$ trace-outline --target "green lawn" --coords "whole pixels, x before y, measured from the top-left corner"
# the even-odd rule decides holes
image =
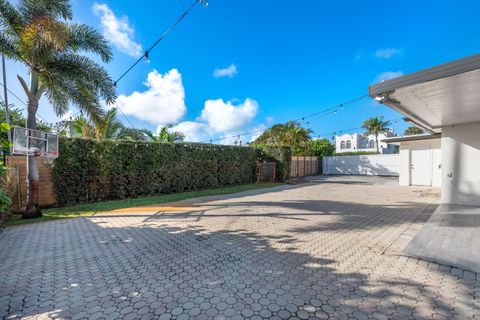
[[[139,198],[109,201],[85,204],[68,207],[48,209],[43,210],[43,217],[36,219],[22,219],[18,214],[7,221],[5,225],[10,226],[40,222],[69,218],[74,218],[82,216],[91,216],[96,213],[131,207],[160,204],[207,196],[221,195],[235,193],[244,191],[271,187],[281,185],[272,183],[263,183],[259,184],[249,184],[222,188],[171,194],[166,194],[155,196]]]

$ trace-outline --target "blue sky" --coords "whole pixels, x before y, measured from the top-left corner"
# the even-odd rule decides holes
[[[380,79],[401,75],[477,53],[480,47],[480,1],[277,1],[265,0],[223,1],[211,0],[206,8],[199,6],[150,53],[150,63],[142,62],[118,84],[119,104],[135,127],[145,127],[154,131],[160,125],[171,122],[192,140],[202,141],[265,128],[272,124],[299,118],[339,104],[368,92],[368,85]],[[114,60],[106,66],[113,78],[117,78],[192,2],[184,0],[168,1],[102,1],[74,0],[74,20],[90,24],[105,32],[114,49]],[[399,114],[367,98],[309,123],[316,135],[356,127],[367,117],[382,115],[387,119],[400,118]],[[25,97],[15,78],[16,73],[26,75],[26,68],[10,62],[8,66],[10,88],[21,97]],[[39,114],[51,122],[58,121],[46,101],[42,101]],[[407,125],[401,121],[392,125],[400,134]],[[244,136],[241,140],[248,141],[252,136]],[[10,97],[10,102],[19,103],[14,98]]]

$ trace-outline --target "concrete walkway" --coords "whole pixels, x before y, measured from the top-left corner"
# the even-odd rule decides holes
[[[393,246],[408,229],[420,226],[428,219],[431,205],[436,201],[430,189],[400,187],[392,184],[354,183],[314,179],[308,183],[224,197],[216,200],[173,204],[155,208],[139,208],[125,212],[102,213],[90,218],[81,218],[8,228],[0,237],[0,318],[143,319],[426,319],[472,319],[480,317],[480,279],[473,273],[415,259],[408,259],[398,255]]]
[[[409,256],[415,257],[480,273],[480,207],[476,207],[455,205],[441,205],[405,249],[403,253]]]

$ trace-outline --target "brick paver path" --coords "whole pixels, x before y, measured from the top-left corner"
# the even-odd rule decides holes
[[[393,244],[410,226],[423,220],[433,199],[419,189],[395,186],[333,183],[309,183],[277,189],[271,192],[235,197],[157,212],[158,208],[137,209],[83,218],[10,228],[0,235],[0,317],[143,319],[281,319],[412,319],[471,319],[480,317],[480,283],[475,274],[421,261],[399,258],[391,249]]]

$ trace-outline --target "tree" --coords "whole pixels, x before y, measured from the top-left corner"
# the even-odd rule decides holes
[[[407,128],[406,128],[404,132],[405,137],[406,136],[411,135],[423,134],[424,132],[423,130],[415,126],[411,126]]]
[[[329,140],[324,138],[325,139],[319,139],[310,141],[310,146],[309,146],[311,154],[311,155],[316,156],[322,157],[327,156],[332,156],[335,151],[335,147]]]
[[[276,145],[280,145],[291,146],[293,155],[303,154],[308,147],[308,143],[311,139],[311,134],[314,132],[310,129],[301,127],[299,123],[295,121],[290,121],[284,124],[277,124],[273,126],[260,135],[252,144]]]
[[[120,131],[116,138],[121,140],[136,141],[149,141],[151,140],[149,136],[145,133],[145,130],[130,128],[125,127],[120,130]]]
[[[10,59],[24,63],[29,70],[30,78],[28,84],[24,78],[18,75],[18,79],[26,94],[28,103],[27,127],[31,129],[37,129],[36,115],[39,105],[40,98],[45,95],[57,115],[65,115],[70,103],[91,114],[96,114],[100,112],[101,108],[99,100],[104,99],[108,105],[116,100],[115,88],[112,80],[104,68],[89,57],[81,54],[87,52],[98,55],[103,62],[110,62],[112,54],[107,42],[102,35],[93,28],[84,24],[72,23],[72,10],[68,0],[19,0],[15,7],[6,0],[0,0],[0,52]],[[29,196],[24,218],[32,218],[42,216],[38,204],[39,182],[38,168],[35,157],[31,156],[29,160]]]
[[[2,215],[8,212],[10,208],[12,202],[10,198],[5,191],[4,188],[0,188],[0,223],[2,219]],[[10,126],[5,123],[0,122],[0,149],[8,149],[11,144],[8,140],[6,132],[10,130]],[[3,156],[0,160],[0,177],[4,175],[6,171],[6,167],[4,165],[3,160]]]
[[[185,139],[185,135],[183,132],[179,131],[175,131],[173,132],[169,130],[174,126],[171,124],[167,124],[167,125],[160,128],[158,136],[156,136],[149,130],[144,130],[145,134],[151,138],[154,142],[163,143],[174,143],[181,142]]]
[[[70,133],[71,136],[77,138],[89,139],[93,139],[95,135],[94,132],[95,130],[90,120],[81,115],[77,116],[73,120],[68,122],[68,126]]]
[[[104,114],[98,115],[92,115],[91,117],[94,124],[95,137],[97,140],[112,139],[116,139],[124,128],[123,124],[117,119],[117,108],[112,108]]]
[[[362,128],[366,130],[365,135],[369,135],[371,134],[375,135],[376,145],[376,150],[378,154],[379,151],[378,136],[380,133],[384,133],[388,131],[390,125],[390,121],[383,121],[383,116],[380,116],[369,118],[364,121],[362,125]]]

